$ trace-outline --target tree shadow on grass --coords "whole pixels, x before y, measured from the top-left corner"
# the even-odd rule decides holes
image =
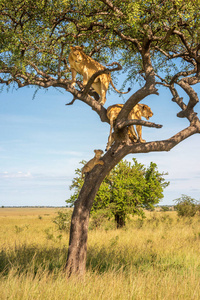
[[[50,248],[33,245],[21,245],[11,249],[5,249],[0,252],[0,274],[3,276],[7,276],[12,269],[18,275],[31,272],[34,276],[39,272],[45,271],[52,272],[56,274],[60,271],[63,271],[67,260],[67,247],[60,248],[53,246]],[[148,251],[148,252],[138,255],[138,249],[131,249],[127,247],[121,248],[117,248],[117,240],[113,239],[109,246],[101,247],[91,246],[88,248],[87,261],[87,269],[94,272],[102,273],[111,270],[117,270],[122,269],[124,270],[132,264],[136,269],[142,265],[144,268],[148,267],[154,263],[156,259],[156,254]]]
[[[59,248],[53,247],[49,248],[41,247],[33,245],[30,246],[24,245],[20,246],[16,246],[13,250],[2,250],[0,253],[0,273],[5,276],[13,269],[19,274],[23,273],[32,272],[36,274],[38,270],[46,270],[50,272],[52,271],[56,272],[62,269],[65,265],[67,257],[67,248],[63,247],[64,248]]]
[[[96,272],[101,273],[105,272],[109,270],[125,270],[130,268],[137,270],[147,270],[153,267],[158,263],[159,263],[159,259],[156,252],[152,248],[148,248],[142,252],[137,248],[129,247],[127,244],[123,247],[118,248],[114,241],[110,246],[106,247],[96,248],[95,246],[88,249],[87,262],[87,268],[91,270]]]
[[[187,259],[179,255],[163,255],[157,251],[156,247],[153,247],[153,240],[147,240],[145,247],[142,248],[137,246],[131,247],[128,245],[123,245],[118,246],[117,240],[111,240],[110,245],[99,247],[95,246],[89,247],[88,251],[87,260],[87,269],[101,274],[108,271],[115,271],[122,270],[125,272],[131,270],[135,272],[147,272],[151,270],[157,271],[161,273],[165,271],[176,272],[183,274],[186,270],[190,271],[190,267],[187,263]]]
[[[130,247],[126,245],[118,247],[117,242],[117,237],[112,239],[110,245],[100,247],[98,246],[89,246],[87,256],[87,270],[101,274],[108,271],[113,271],[135,269],[136,273],[139,270],[145,272],[152,268],[154,269],[161,270],[175,269],[180,272],[185,269],[184,261],[170,261],[160,258],[155,249],[152,248],[149,241],[146,247],[143,251],[137,247]],[[7,276],[10,271],[14,271],[17,275],[29,273],[35,275],[43,271],[52,272],[56,274],[64,270],[67,258],[67,247],[60,248],[53,246],[50,248],[33,245],[21,245],[11,249],[5,249],[0,252],[0,272],[1,276]]]

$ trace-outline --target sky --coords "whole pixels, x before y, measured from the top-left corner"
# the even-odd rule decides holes
[[[0,94],[0,206],[66,206],[65,200],[69,198],[72,192],[69,187],[75,174],[75,169],[81,167],[80,161],[84,160],[89,161],[94,155],[93,149],[105,149],[109,133],[109,124],[101,122],[98,115],[87,105],[78,100],[71,106],[64,105],[72,100],[73,96],[67,92],[53,88],[47,90],[39,89],[34,98],[35,88],[5,89]],[[164,191],[164,197],[160,203],[162,205],[174,205],[174,200],[185,194],[200,201],[200,162],[199,158],[200,142],[200,136],[197,134],[184,141],[168,152],[162,152],[128,155],[125,159],[130,160],[134,157],[147,167],[152,162],[156,163],[160,172],[169,172],[164,178],[171,183]],[[176,115],[180,110],[176,103],[171,101],[171,94],[165,89],[159,89],[159,96],[151,95],[141,102],[150,106],[154,114],[150,121],[164,126],[160,129],[143,127],[142,137],[148,141],[160,140],[169,138],[190,124],[186,119],[177,118]],[[106,108],[111,105],[125,101],[129,98],[130,94],[121,97],[112,89],[107,95]],[[131,92],[135,92],[139,86],[133,85]],[[196,93],[200,94],[200,88],[195,86]],[[199,103],[194,110],[199,112],[200,107]],[[121,88],[120,82],[116,87]],[[183,100],[188,101],[187,97]]]

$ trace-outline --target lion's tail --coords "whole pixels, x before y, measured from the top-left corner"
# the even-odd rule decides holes
[[[130,92],[131,88],[130,89],[129,87],[127,92],[122,92],[118,90],[117,90],[112,81],[112,79],[111,79],[110,83],[114,89],[116,91],[121,94],[126,94]]]

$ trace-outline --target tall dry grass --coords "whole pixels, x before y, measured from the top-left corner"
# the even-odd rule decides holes
[[[89,231],[88,248],[87,271],[84,278],[66,278],[63,268],[66,260],[68,240],[68,234],[58,231],[52,220],[56,214],[56,210],[43,211],[38,208],[38,212],[27,209],[27,213],[20,211],[13,213],[7,211],[3,216],[0,208],[0,241],[1,245],[0,260],[0,299],[82,299],[86,300],[95,299],[131,299],[136,300],[175,299],[200,299],[200,217],[189,219],[178,219],[175,212],[159,212],[147,213],[147,218],[143,220],[136,217],[131,219],[125,228],[119,230],[113,229],[109,223],[105,222],[103,228]]]

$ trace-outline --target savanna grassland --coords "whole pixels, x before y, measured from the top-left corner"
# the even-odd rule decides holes
[[[91,220],[91,228],[89,232],[88,248],[87,271],[84,278],[66,278],[63,267],[67,258],[68,232],[60,231],[53,220],[57,215],[58,209],[52,208],[0,208],[0,299],[24,300],[35,299],[39,300],[48,299],[65,299],[86,300],[103,299],[108,300],[112,299],[155,300],[200,299],[200,215],[193,218],[178,218],[176,212],[146,212],[146,219],[131,218],[124,229],[115,229],[111,221],[106,221],[101,228],[95,229],[94,224]]]

